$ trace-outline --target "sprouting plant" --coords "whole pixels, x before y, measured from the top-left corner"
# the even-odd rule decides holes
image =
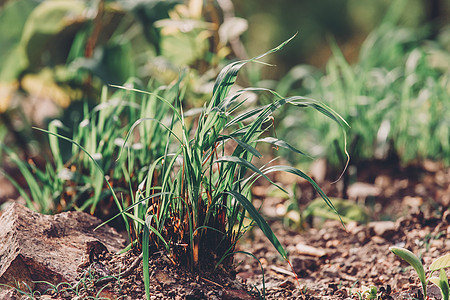
[[[427,295],[427,286],[428,282],[431,282],[438,286],[441,292],[442,296],[444,300],[449,300],[449,286],[448,279],[446,274],[445,269],[450,267],[450,253],[442,256],[433,261],[429,268],[430,275],[427,278],[423,265],[420,260],[415,254],[408,250],[404,248],[398,247],[390,247],[389,250],[410,264],[415,270],[421,282],[423,290],[424,297],[428,296]],[[435,271],[439,271],[439,277],[431,276]]]
[[[375,286],[371,286],[371,287],[367,289],[367,290],[362,293],[362,295],[366,297],[366,299],[377,299],[377,288]]]
[[[17,281],[15,281],[15,286],[12,286],[4,284],[0,284],[0,287],[11,288],[19,293],[19,294],[24,296],[31,300],[39,299],[41,295],[42,294],[38,291],[33,291],[29,284],[23,281],[21,283]]]

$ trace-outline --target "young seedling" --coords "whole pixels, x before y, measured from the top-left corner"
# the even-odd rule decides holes
[[[449,286],[448,279],[446,274],[445,269],[450,267],[450,253],[445,255],[438,258],[429,266],[430,277],[435,271],[439,271],[439,277],[434,276],[427,278],[424,268],[419,258],[415,254],[408,250],[404,248],[398,247],[390,247],[389,250],[410,264],[416,271],[418,275],[422,285],[424,297],[427,297],[427,290],[426,288],[429,281],[433,283],[438,286],[441,292],[443,300],[449,300]]]
[[[448,300],[449,298],[449,285],[448,278],[445,271],[446,268],[450,267],[450,253],[436,259],[429,267],[431,274],[435,271],[439,271],[439,277],[437,277],[433,276],[429,278],[429,280],[440,288],[443,300]]]

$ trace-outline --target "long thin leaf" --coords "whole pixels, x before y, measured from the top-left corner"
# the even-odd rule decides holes
[[[150,283],[149,276],[150,278],[149,265],[149,241],[150,233],[149,228],[147,225],[147,218],[144,227],[142,244],[143,262],[143,274],[145,290],[147,300],[150,300]]]
[[[239,157],[235,156],[224,156],[214,161],[217,162],[227,162],[241,165],[247,168],[260,175],[270,182],[272,184],[279,188],[281,190],[287,193],[287,191],[282,188],[282,187],[275,183],[269,178],[259,169],[251,163],[248,161]]]
[[[281,244],[271,229],[269,225],[249,200],[241,194],[235,191],[225,191],[225,193],[230,195],[237,200],[250,215],[263,232],[264,234],[272,244],[275,248],[285,260],[288,260],[287,252],[286,252]]]
[[[257,61],[267,55],[274,52],[278,51],[282,48],[293,39],[296,35],[296,34],[290,38],[282,43],[278,46],[268,51],[263,54],[248,60],[240,61],[232,63],[223,68],[217,77],[213,90],[213,97],[210,103],[209,107],[207,111],[208,112],[214,107],[218,106],[222,99],[223,99],[227,96],[228,92],[235,81],[238,73],[241,68],[248,62]]]
[[[264,142],[268,143],[287,149],[302,155],[312,158],[310,155],[297,149],[286,142],[282,140],[272,137],[267,137],[265,138],[259,139],[255,142]]]
[[[267,173],[282,171],[290,173],[298,176],[302,178],[307,180],[314,188],[319,194],[328,206],[338,215],[342,225],[343,225],[345,229],[345,224],[338,212],[331,201],[328,197],[320,188],[315,181],[303,172],[298,169],[291,166],[278,165],[276,166],[272,166],[267,168],[264,172],[264,173],[269,174]]]

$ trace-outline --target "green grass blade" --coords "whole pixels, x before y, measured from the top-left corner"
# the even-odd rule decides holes
[[[5,176],[7,180],[9,180],[19,193],[24,199],[26,203],[29,208],[34,210],[33,207],[33,202],[25,191],[17,182],[17,181],[8,174],[1,169],[0,168],[0,173],[4,176]]]
[[[181,116],[178,111],[169,101],[162,97],[154,93],[141,90],[137,89],[114,85],[109,85],[112,87],[125,90],[141,93],[153,96],[162,101],[169,106],[177,117],[177,119],[181,121],[182,120]]]
[[[61,135],[40,128],[34,127],[33,128],[35,129],[46,133],[52,135],[54,135],[75,145],[85,153],[91,160],[96,167],[99,172],[101,173],[103,178],[111,192],[116,205],[119,210],[120,211],[124,211],[123,210],[122,206],[117,197],[114,191],[114,190],[106,177],[102,169],[98,163],[92,156],[85,148],[75,141],[71,139]]]
[[[0,147],[4,149],[13,162],[17,165],[22,175],[27,183],[30,190],[31,197],[31,201],[34,201],[40,205],[40,209],[45,209],[45,198],[44,200],[45,194],[41,187],[25,162],[19,158],[17,154],[11,150],[2,143],[0,143]],[[36,210],[36,208],[33,204],[32,206],[28,207],[33,210]]]
[[[119,160],[122,154],[124,148],[130,136],[136,127],[140,124],[145,121],[154,121],[158,123],[159,125],[163,127],[175,137],[180,143],[182,142],[180,138],[169,128],[159,120],[154,118],[146,117],[148,118],[142,118],[134,122],[132,126],[128,132],[125,138],[117,159],[117,161]]]
[[[155,227],[151,225],[151,221],[153,218],[156,222],[157,219],[155,215],[148,215],[146,218],[146,224],[147,228],[155,234],[164,245],[164,246],[169,254],[170,253],[170,249],[169,245],[160,233]]]
[[[63,167],[63,163],[58,139],[56,136],[51,135],[50,137],[49,135],[49,142],[50,148],[52,152],[55,163],[58,170],[62,168]],[[50,131],[56,134],[57,134],[58,128],[62,128],[64,127],[61,121],[59,120],[52,120],[49,124],[48,126]]]
[[[247,143],[244,142],[239,139],[234,138],[233,136],[223,135],[224,138],[230,138],[234,141],[246,151],[247,151],[258,158],[262,158],[262,154],[255,148]]]
[[[251,163],[248,161],[242,158],[235,156],[224,156],[214,161],[217,162],[227,162],[235,164],[238,164],[245,167],[262,176],[272,184],[279,188],[281,190],[287,193],[283,188],[275,183],[269,178],[259,169]]]
[[[234,118],[225,125],[225,128],[227,128],[240,122],[242,122],[256,115],[264,110],[269,106],[267,105],[265,106],[260,107],[253,109],[252,109]]]
[[[223,98],[224,99],[226,97],[231,87],[235,82],[238,73],[241,68],[248,62],[257,61],[267,55],[275,52],[280,50],[296,36],[296,34],[276,47],[258,56],[248,60],[234,62],[224,67],[221,71],[217,77],[213,90],[213,97],[207,110],[207,113],[209,113],[213,107],[217,107]]]
[[[164,193],[160,192],[162,193],[156,193],[148,197],[146,197],[129,206],[125,209],[121,210],[121,212],[120,212],[106,221],[105,221],[96,227],[95,226],[94,231],[108,223],[119,216],[125,217],[124,216],[128,214],[126,213],[138,205],[152,198],[159,197],[165,194],[170,194],[168,193]],[[130,214],[129,216],[134,219],[134,216]],[[134,220],[138,221],[142,221],[143,220],[137,219]]]
[[[225,191],[225,193],[230,195],[237,200],[250,215],[263,232],[265,235],[275,248],[286,261],[288,261],[287,253],[271,229],[269,225],[266,221],[260,214],[258,211],[248,199],[241,194],[235,191]]]
[[[150,283],[149,276],[150,278],[149,265],[149,243],[150,233],[149,228],[147,225],[147,218],[146,221],[144,225],[143,234],[142,246],[143,260],[143,274],[145,290],[147,300],[150,300]]]
[[[331,201],[328,197],[321,189],[315,181],[303,172],[298,169],[291,166],[278,165],[276,166],[272,166],[268,168],[263,172],[267,174],[273,172],[282,171],[290,173],[298,176],[302,178],[307,180],[314,188],[319,194],[328,206],[338,215],[342,225],[343,225],[345,229],[345,224],[338,212]]]
[[[292,151],[305,156],[312,158],[310,155],[304,152],[297,149],[286,142],[282,140],[272,137],[268,137],[260,139],[259,139],[255,142],[264,142],[272,144]]]

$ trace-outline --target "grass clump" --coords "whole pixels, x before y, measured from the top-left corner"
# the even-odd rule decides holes
[[[167,138],[177,142],[167,145],[165,154],[156,160],[152,167],[160,173],[160,185],[147,186],[138,202],[145,202],[146,214],[139,219],[145,219],[144,237],[149,239],[151,247],[158,248],[164,246],[169,249],[175,260],[187,266],[192,270],[206,268],[213,262],[228,265],[231,261],[221,259],[233,253],[237,241],[248,228],[244,223],[247,213],[261,229],[283,258],[287,260],[287,254],[265,220],[251,202],[251,186],[259,177],[284,190],[268,177],[271,172],[282,171],[291,173],[308,180],[316,189],[329,206],[335,210],[331,202],[312,179],[298,169],[289,166],[273,165],[264,165],[258,168],[253,163],[253,158],[262,158],[257,148],[258,143],[268,143],[300,152],[283,141],[275,138],[266,136],[272,123],[270,119],[274,111],[284,105],[292,105],[298,107],[312,107],[340,124],[344,123],[333,111],[313,100],[296,96],[288,98],[279,97],[275,92],[266,89],[252,88],[243,89],[233,93],[229,92],[239,71],[247,62],[255,61],[267,54],[279,50],[284,44],[252,60],[231,63],[220,72],[215,83],[211,101],[205,105],[197,119],[195,128],[187,126],[180,96],[176,107],[170,104],[173,114],[169,126],[165,126]],[[273,103],[239,112],[245,104],[245,93],[250,91],[260,93],[271,93],[277,98]],[[146,179],[148,184],[151,175]],[[151,197],[157,191],[157,196]],[[144,249],[148,243],[143,243]],[[143,121],[139,120],[135,125]]]
[[[148,123],[143,124],[130,140],[125,143],[124,139],[129,129],[129,124],[140,118],[150,115],[156,120],[160,120],[166,116],[168,107],[155,99],[162,96],[174,99],[174,85],[157,87],[152,95],[144,95],[118,90],[109,98],[108,89],[104,86],[100,99],[100,103],[92,108],[86,102],[82,108],[82,115],[80,124],[64,124],[59,120],[50,121],[48,129],[50,152],[44,168],[39,168],[33,160],[23,161],[20,156],[3,144],[0,144],[0,148],[5,150],[8,159],[18,166],[28,186],[20,186],[16,179],[3,172],[15,185],[30,208],[43,213],[54,213],[71,209],[87,211],[100,217],[109,217],[118,212],[112,193],[102,175],[107,176],[109,182],[114,188],[114,193],[121,193],[121,206],[131,206],[135,190],[147,174],[145,171],[155,158],[161,156],[164,152],[166,142],[161,134],[161,127]],[[144,88],[135,80],[130,80],[125,86],[140,88]],[[126,154],[119,157],[120,150],[125,150]],[[57,137],[65,136],[68,142]],[[80,148],[86,150],[80,152]],[[98,208],[99,203],[103,204]]]
[[[118,87],[128,100],[108,100],[102,97],[102,103],[89,113],[86,109],[86,117],[72,137],[67,137],[53,130],[40,130],[48,133],[55,158],[55,169],[51,174],[58,174],[62,169],[70,171],[74,179],[63,183],[67,188],[63,193],[73,192],[79,195],[88,186],[88,200],[75,207],[82,209],[90,207],[92,213],[99,210],[99,200],[112,199],[119,213],[106,222],[121,216],[133,241],[130,245],[143,249],[144,277],[148,297],[149,277],[149,254],[155,251],[166,250],[173,262],[184,266],[193,271],[213,271],[220,265],[226,269],[231,268],[237,242],[252,224],[258,226],[284,259],[288,261],[288,255],[264,218],[251,201],[251,188],[257,179],[265,179],[281,190],[286,191],[270,179],[270,173],[281,171],[291,173],[309,181],[329,207],[337,213],[330,200],[310,177],[295,167],[274,164],[273,161],[257,166],[254,160],[263,158],[257,147],[262,143],[284,148],[299,154],[304,154],[284,141],[269,135],[273,125],[273,113],[285,104],[299,108],[311,107],[342,126],[347,123],[328,107],[314,100],[300,96],[282,97],[274,91],[262,88],[246,88],[236,91],[231,90],[239,71],[245,64],[259,61],[263,56],[280,50],[289,40],[262,55],[249,60],[233,62],[222,69],[215,82],[211,100],[200,110],[183,111],[183,103],[187,86],[184,71],[171,87],[158,89],[154,92],[146,92],[131,86]],[[246,102],[248,92],[259,94],[265,93],[275,98],[272,103],[257,107],[249,106]],[[73,156],[68,162],[63,163],[56,138],[71,142]],[[133,100],[138,94],[147,100],[139,104]],[[247,217],[253,221],[248,226]]]

